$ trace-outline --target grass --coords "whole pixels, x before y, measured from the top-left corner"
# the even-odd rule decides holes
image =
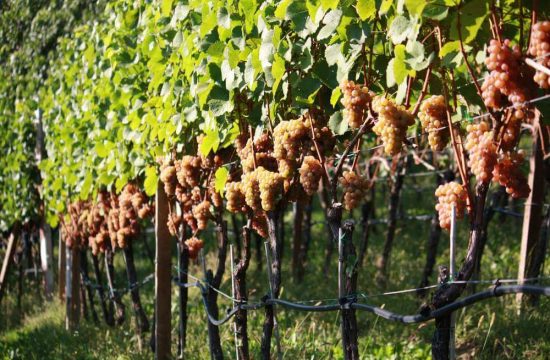
[[[64,305],[57,301],[49,303],[38,298],[38,291],[31,291],[36,284],[27,282],[20,313],[16,312],[15,291],[8,293],[0,309],[0,359],[151,359],[152,355],[146,346],[150,335],[145,340],[144,349],[140,351],[134,334],[129,297],[125,297],[127,320],[122,327],[111,328],[88,321],[82,321],[78,331],[73,333],[64,330]],[[550,300],[542,298],[538,307],[518,315],[513,296],[506,296],[479,303],[457,312],[457,353],[464,359],[516,359],[520,358],[547,359],[550,352]],[[338,313],[310,313],[294,312],[281,309],[277,313],[281,336],[282,351],[285,359],[342,359]],[[360,353],[363,359],[429,359],[433,323],[406,325],[391,323],[364,312],[358,312]],[[322,213],[316,212],[313,220],[319,222],[313,229],[312,245],[306,265],[304,280],[300,283],[294,280],[289,265],[291,255],[287,237],[284,257],[282,298],[294,300],[337,298],[336,255],[332,258],[333,269],[327,277],[321,271],[324,259],[325,233]],[[388,291],[416,287],[419,282],[424,262],[429,223],[410,221],[399,223],[390,265]],[[521,229],[521,219],[496,216],[490,225],[489,242],[484,255],[481,278],[487,279],[516,277],[518,265]],[[190,288],[186,359],[208,359],[206,319],[197,289]],[[377,225],[371,237],[365,267],[360,271],[358,288],[369,295],[383,291],[375,285],[375,264],[382,249],[385,235],[385,225]],[[407,178],[401,205],[408,214],[431,214],[433,207],[432,190],[416,192],[412,185],[431,186],[432,179]],[[413,293],[391,296],[370,298],[368,302],[402,313],[415,313],[422,303]],[[267,293],[265,266],[257,266],[254,255],[248,274],[249,298],[256,301]],[[258,358],[264,311],[256,311],[249,314],[249,334],[253,358]],[[136,262],[139,277],[143,278],[152,271],[153,265],[144,252],[142,241],[136,243]],[[220,328],[225,358],[235,358],[232,327],[229,323]],[[140,289],[147,314],[153,314],[153,284],[149,283]],[[459,228],[457,254],[464,254],[467,243],[467,221],[462,221]],[[173,355],[177,340],[177,288],[173,288]],[[447,235],[441,237],[437,264],[448,264]],[[117,284],[122,287],[126,282],[122,256],[116,256]],[[377,197],[377,217],[385,217],[385,196],[382,190]],[[230,294],[230,279],[227,272],[220,289]],[[232,305],[227,299],[219,298],[221,313]],[[215,256],[213,249],[208,249],[207,263],[212,267]],[[192,264],[189,272],[201,276],[200,265]],[[291,220],[291,214],[287,213],[287,225]],[[361,229],[357,227],[356,236],[360,235]]]

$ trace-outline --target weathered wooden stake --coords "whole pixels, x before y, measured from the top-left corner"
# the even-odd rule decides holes
[[[51,300],[52,298],[54,284],[53,281],[53,256],[52,243],[51,228],[42,218],[41,225],[39,231],[40,252],[41,264],[41,268],[44,275],[44,290],[45,296],[47,300]]]
[[[172,239],[167,226],[169,201],[165,192],[163,183],[159,181],[157,186],[155,210],[155,220],[156,252],[155,265],[155,314],[156,318],[155,325],[155,359],[160,360],[170,359],[171,355],[171,251],[171,245]]]
[[[451,211],[450,246],[450,254],[449,265],[450,281],[454,280],[456,276],[455,261],[455,253],[456,231],[456,208],[454,202]],[[455,331],[456,317],[454,312],[451,315],[450,329],[449,350],[449,359],[452,360],[456,359],[455,344]]]
[[[19,236],[19,227],[17,224],[12,231],[9,237],[8,243],[8,247],[2,264],[2,268],[0,274],[0,303],[1,303],[5,290],[7,286],[7,276],[12,263],[16,248],[17,243]]]
[[[59,231],[58,248],[59,248],[58,255],[58,296],[60,300],[64,300],[65,296],[66,280],[66,261],[67,257],[66,252],[66,245],[63,238],[63,231],[60,227]]]
[[[545,131],[540,131],[538,119],[535,119],[533,134],[533,154],[530,159],[530,170],[528,180],[531,191],[525,203],[521,245],[519,266],[518,273],[518,283],[522,285],[525,278],[538,277],[541,267],[533,266],[534,260],[541,251],[541,240],[540,242],[545,187],[544,158],[542,146],[548,141],[541,141],[541,137],[545,137]],[[517,293],[516,297],[518,308],[518,313],[521,312],[525,296]]]
[[[80,256],[78,246],[75,245],[66,251],[67,260],[66,261],[67,266],[66,271],[66,289],[65,293],[66,305],[66,330],[73,330],[78,326],[80,318]]]

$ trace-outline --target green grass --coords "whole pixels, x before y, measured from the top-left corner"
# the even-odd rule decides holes
[[[129,297],[125,297],[127,320],[123,327],[111,328],[83,320],[77,332],[71,334],[64,329],[64,304],[57,302],[45,303],[29,288],[33,285],[26,283],[21,316],[15,312],[15,291],[9,292],[0,309],[0,359],[147,359],[153,358],[147,346],[150,334],[146,334],[144,349],[140,352],[134,332]],[[488,359],[500,358],[507,359],[546,359],[550,353],[550,300],[542,298],[538,307],[518,315],[513,295],[480,302],[457,313],[457,353],[465,358]],[[342,359],[338,313],[304,313],[279,309],[277,313],[281,336],[281,344],[285,359]],[[360,353],[363,359],[429,359],[433,323],[406,325],[391,323],[364,312],[358,312]],[[333,268],[326,278],[321,271],[324,259],[325,233],[322,213],[316,212],[313,220],[322,222],[313,228],[313,237],[303,282],[299,283],[293,279],[289,265],[291,253],[287,233],[284,258],[282,297],[289,300],[332,299],[337,298],[337,278],[336,255],[332,260]],[[390,265],[390,273],[387,290],[395,290],[418,286],[425,259],[425,250],[429,228],[429,223],[411,221],[399,223]],[[506,217],[502,222],[497,215],[490,226],[489,242],[484,255],[481,277],[485,279],[516,277],[519,258],[521,219]],[[197,289],[191,287],[190,292],[186,359],[208,359],[206,318]],[[385,235],[385,225],[377,225],[371,237],[365,267],[360,271],[358,289],[370,295],[381,292],[374,281],[376,260],[382,249]],[[425,214],[433,211],[432,191],[418,193],[409,186],[413,183],[409,177],[401,205],[408,214]],[[422,302],[413,294],[370,298],[368,302],[402,313],[415,313]],[[265,266],[259,268],[255,261],[255,247],[248,275],[249,299],[257,300],[267,293]],[[264,316],[261,310],[249,314],[249,334],[253,358],[259,358],[259,347]],[[141,242],[137,242],[135,251],[139,277],[143,278],[153,270],[152,264],[146,256]],[[227,358],[235,358],[232,325],[228,323],[220,328],[224,351]],[[149,283],[140,289],[144,306],[150,317],[153,312],[153,284]],[[461,221],[458,235],[457,254],[463,254],[467,244],[467,221]],[[177,341],[177,288],[173,288],[173,355]],[[437,264],[448,264],[447,233],[441,239]],[[126,282],[122,256],[116,255],[117,283],[122,287]],[[385,199],[379,191],[377,217],[385,217]],[[230,294],[230,279],[227,272],[220,289]],[[232,305],[226,298],[219,298],[221,313]],[[209,246],[207,261],[211,267],[214,263],[215,253]],[[202,273],[198,264],[191,264],[190,272],[201,277]],[[431,178],[418,182],[422,186],[431,186]],[[361,229],[357,227],[356,236],[360,235]],[[288,212],[288,225],[292,215]]]

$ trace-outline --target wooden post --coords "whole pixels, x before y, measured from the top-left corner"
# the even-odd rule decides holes
[[[7,250],[2,264],[2,268],[0,274],[0,303],[1,303],[5,289],[7,285],[7,277],[15,252],[17,243],[19,236],[19,227],[17,224],[12,231],[9,237]]]
[[[44,290],[46,299],[51,300],[53,292],[53,285],[54,287],[53,278],[53,256],[52,243],[51,228],[42,218],[41,225],[39,231],[40,252],[41,264],[41,268],[43,272],[44,276]]]
[[[65,296],[66,278],[66,247],[65,243],[63,239],[63,231],[60,227],[59,231],[58,248],[58,290],[58,296],[60,300],[64,300]]]
[[[80,290],[80,253],[77,245],[74,246],[66,251],[67,257],[67,268],[66,273],[67,277],[66,282],[66,330],[74,330],[79,323],[80,317],[80,297],[81,299]]]
[[[44,286],[45,296],[49,301],[52,297],[53,291],[53,256],[51,232],[51,228],[45,221],[44,214],[42,214],[41,222],[39,230],[40,253],[41,261],[41,266],[44,276]],[[36,162],[39,163],[45,157],[44,134],[42,120],[42,113],[41,109],[37,109],[35,113],[36,138],[35,153]],[[40,184],[39,191],[42,191],[42,186]],[[43,213],[43,206],[41,206],[42,212]]]
[[[545,188],[544,159],[542,145],[547,141],[542,141],[541,136],[544,136],[545,131],[541,131],[537,117],[535,120],[533,134],[533,154],[530,159],[530,171],[528,179],[528,183],[531,189],[531,192],[525,203],[523,226],[518,274],[518,284],[522,284],[525,278],[536,277],[540,274],[537,269],[533,269],[532,262],[540,250],[540,231],[542,223],[542,218]],[[521,312],[522,303],[524,298],[523,294],[517,294],[516,298],[518,306],[518,312]]]
[[[171,356],[171,244],[172,238],[167,227],[168,213],[168,198],[165,192],[163,183],[159,181],[157,186],[155,210],[155,228],[156,244],[155,273],[155,314],[156,318],[155,325],[155,359],[160,360],[169,359]]]

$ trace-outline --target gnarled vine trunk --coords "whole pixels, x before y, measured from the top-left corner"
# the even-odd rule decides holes
[[[235,278],[235,295],[236,299],[242,302],[246,302],[248,298],[247,294],[246,279],[246,274],[251,258],[251,230],[249,226],[251,224],[248,224],[243,227],[242,240],[242,252],[238,263],[235,269],[234,280]],[[246,360],[250,359],[247,326],[247,311],[242,309],[236,313],[235,317],[236,331],[238,343],[237,346],[238,355],[239,359]]]

